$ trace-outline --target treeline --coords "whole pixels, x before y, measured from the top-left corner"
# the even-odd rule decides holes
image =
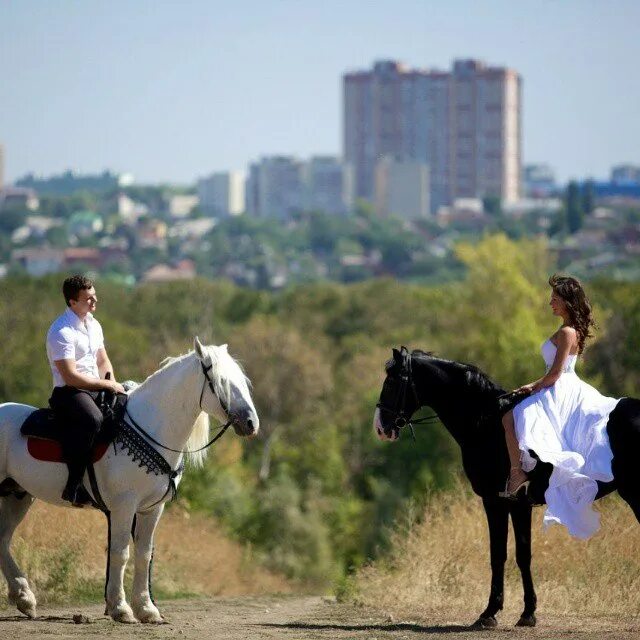
[[[119,379],[142,379],[157,369],[162,358],[188,351],[196,334],[206,343],[228,343],[230,352],[240,360],[251,380],[262,427],[260,437],[248,443],[228,435],[213,452],[203,470],[188,472],[179,497],[187,507],[214,514],[234,536],[247,543],[272,566],[294,577],[323,583],[337,579],[370,557],[385,543],[387,528],[410,501],[453,486],[459,466],[456,446],[441,427],[420,428],[415,444],[408,436],[395,445],[381,444],[373,436],[371,420],[392,345],[435,351],[442,356],[477,364],[507,389],[539,378],[542,363],[538,347],[558,323],[549,312],[547,277],[555,270],[543,239],[514,242],[498,234],[473,245],[459,245],[455,255],[467,267],[464,281],[431,287],[403,284],[391,279],[371,280],[351,285],[311,284],[276,293],[239,288],[227,282],[201,280],[126,288],[98,280],[99,310],[109,352]],[[13,278],[0,281],[0,400],[45,405],[50,391],[50,378],[43,339],[51,320],[65,308],[60,291],[62,276],[39,279]],[[597,341],[587,352],[580,373],[611,395],[640,395],[640,284],[588,282],[600,325]]]

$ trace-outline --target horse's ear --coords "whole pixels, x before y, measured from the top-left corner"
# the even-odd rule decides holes
[[[402,361],[402,356],[400,352],[395,348],[392,349],[393,358],[396,362],[401,363]]]
[[[198,337],[199,336],[195,336],[194,341],[194,349],[197,356],[202,360],[206,357],[205,356],[203,346],[200,341]]]
[[[228,344],[225,343],[220,346],[221,350],[222,348],[223,350],[228,352]]]

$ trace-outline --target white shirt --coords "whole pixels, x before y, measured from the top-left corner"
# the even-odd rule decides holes
[[[104,346],[104,339],[101,324],[88,312],[83,322],[69,307],[68,309],[53,322],[48,331],[46,341],[47,356],[49,361],[53,377],[54,387],[66,386],[54,362],[63,359],[75,360],[78,373],[96,378],[100,378],[97,363],[97,351]]]

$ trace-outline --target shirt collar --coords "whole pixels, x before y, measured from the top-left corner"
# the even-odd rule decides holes
[[[89,325],[93,320],[93,316],[89,311],[85,317],[86,323],[83,323],[77,315],[73,311],[69,306],[65,311],[65,315],[69,321],[74,327],[79,328],[83,328],[84,324]]]

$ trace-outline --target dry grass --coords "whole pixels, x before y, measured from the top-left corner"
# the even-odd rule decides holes
[[[354,598],[361,603],[376,606],[398,615],[427,615],[469,611],[479,615],[488,600],[490,580],[488,532],[481,501],[460,489],[454,493],[435,497],[430,501],[421,522],[394,533],[392,550],[388,557],[365,568],[356,576],[353,587]],[[533,535],[533,574],[540,608],[549,613],[601,615],[637,615],[640,610],[640,527],[630,509],[618,496],[599,501],[602,528],[590,541],[579,541],[571,538],[563,527],[553,526],[545,534],[542,529],[542,507],[534,510]],[[515,564],[513,543],[511,539],[505,574],[505,611],[514,615],[522,610],[522,592],[519,572]]]
[[[176,506],[162,516],[157,532],[154,566],[154,591],[163,598],[190,594],[205,595],[233,595],[290,592],[293,588],[284,578],[260,568],[252,558],[250,550],[228,539],[212,520],[201,515],[190,515]],[[106,518],[95,510],[76,510],[59,508],[36,502],[16,533],[12,546],[16,560],[28,577],[40,603],[60,602],[79,599],[101,599],[105,572],[107,531]],[[6,595],[6,588],[3,584],[1,588]]]

